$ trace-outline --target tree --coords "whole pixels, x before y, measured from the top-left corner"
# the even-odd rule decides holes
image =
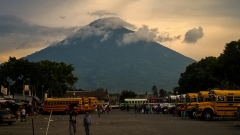
[[[11,89],[11,93],[22,93],[24,84],[28,84],[31,90],[35,89],[35,93],[39,96],[42,97],[42,91],[43,89],[45,93],[47,89],[51,96],[52,95],[58,97],[62,96],[67,90],[73,88],[73,84],[79,79],[72,74],[73,70],[75,69],[71,66],[73,65],[68,65],[62,62],[59,63],[55,62],[48,61],[34,62],[29,62],[28,60],[24,59],[17,59],[14,57],[10,57],[8,61],[0,65],[0,83],[6,86],[8,81],[10,80],[13,82],[12,87],[15,89]]]
[[[158,97],[158,95],[157,86],[155,84],[153,87],[152,85],[152,89],[153,95],[154,97]]]
[[[168,92],[163,89],[160,89],[159,92],[159,97],[165,97],[167,93]]]
[[[124,102],[124,99],[129,98],[134,98],[138,95],[136,93],[130,90],[123,90],[122,92],[121,90],[120,101],[120,102]]]
[[[220,84],[221,82],[222,88],[223,89],[239,89],[240,87],[240,67],[239,69],[240,63],[240,39],[237,41],[233,41],[227,44],[226,44],[225,48],[223,52],[219,57],[219,65],[221,66],[222,70],[221,75],[222,75],[220,79],[218,78],[217,78]]]
[[[173,89],[173,94],[176,95],[179,93],[179,86],[175,87]]]
[[[106,88],[105,93],[108,94],[108,90]]]
[[[202,90],[207,90],[211,88],[215,88],[216,87],[216,83],[210,78],[215,77],[219,78],[218,77],[219,71],[219,66],[217,65],[218,61],[218,58],[214,57],[207,57],[204,59],[202,59],[198,62],[193,63],[188,66],[187,67],[185,72],[181,74],[178,82],[179,86],[179,94],[187,93],[192,92],[198,92]]]

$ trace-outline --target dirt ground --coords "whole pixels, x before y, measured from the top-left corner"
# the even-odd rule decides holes
[[[113,110],[108,114],[104,114],[99,117],[96,112],[89,113],[92,119],[92,125],[90,128],[90,135],[165,135],[188,135],[192,134],[197,135],[204,135],[208,134],[215,135],[224,135],[228,134],[231,135],[235,135],[239,134],[240,130],[240,126],[237,126],[239,122],[235,119],[225,118],[227,119],[214,119],[213,121],[209,122],[186,118],[187,119],[181,119],[180,117],[169,114],[135,114],[133,110],[129,112],[125,112],[118,110]],[[18,122],[12,126],[4,125],[0,125],[0,135],[69,135],[68,124],[69,119],[67,115],[52,115],[49,126],[48,131],[46,133],[49,120],[49,115],[41,115],[37,116],[27,117],[27,122]],[[83,124],[83,120],[84,114],[77,115],[77,131],[76,135],[85,135]],[[33,119],[34,126],[32,126],[32,121]]]

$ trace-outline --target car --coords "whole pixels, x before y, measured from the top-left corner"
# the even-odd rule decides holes
[[[4,110],[0,110],[0,123],[11,125],[14,125],[12,124],[16,122],[16,116],[9,113],[8,111]]]

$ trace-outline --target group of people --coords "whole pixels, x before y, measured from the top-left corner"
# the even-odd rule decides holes
[[[153,106],[152,106],[148,104],[136,105],[135,103],[134,107],[135,113],[141,113],[146,114],[151,113],[155,113],[159,114],[160,112],[161,107],[160,104]]]
[[[98,114],[99,118],[100,116],[100,114],[105,114],[107,111],[107,114],[109,114],[110,108],[111,107],[107,104],[102,104],[104,105],[99,105],[97,106],[97,110],[96,110]]]
[[[77,106],[73,104],[71,105],[70,105],[68,110],[69,120],[69,127],[70,135],[72,135],[76,133],[76,125],[77,121],[76,117],[78,114],[77,110]],[[83,125],[85,128],[86,135],[89,135],[90,130],[89,126],[90,128],[92,121],[90,115],[89,117],[89,112],[84,113],[86,114],[83,119]]]

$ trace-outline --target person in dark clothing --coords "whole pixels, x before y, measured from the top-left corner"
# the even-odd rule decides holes
[[[98,117],[100,117],[101,111],[101,106],[99,105],[98,104],[97,109]]]
[[[127,111],[129,111],[129,105],[127,103]]]
[[[71,107],[69,111],[69,119],[70,117],[69,122],[69,127],[70,135],[73,135],[74,132],[75,135],[76,131],[76,124],[77,122],[76,117],[78,113],[77,110],[77,106],[73,106],[75,107]],[[73,131],[72,130],[73,128]]]
[[[135,115],[137,112],[137,105],[136,104],[134,105]]]

